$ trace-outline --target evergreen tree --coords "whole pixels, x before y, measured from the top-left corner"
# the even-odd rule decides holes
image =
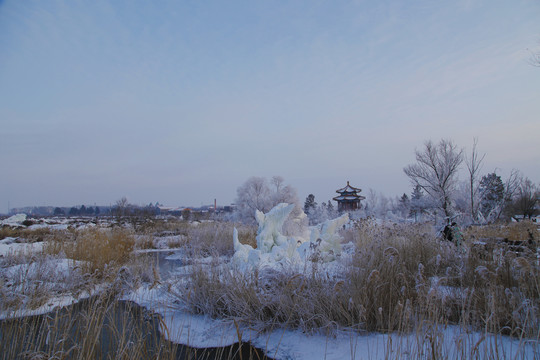
[[[493,212],[501,206],[503,206],[504,200],[504,193],[505,191],[504,184],[500,176],[499,176],[494,173],[490,173],[482,177],[479,188],[480,196],[480,211],[485,220],[489,220]]]
[[[329,219],[333,219],[337,217],[337,212],[332,203],[330,199],[327,204],[326,211],[327,209],[327,215]]]
[[[399,203],[398,208],[400,212],[402,217],[408,217],[408,216],[410,212],[410,200],[407,194],[405,192],[399,200]]]
[[[308,214],[314,210],[316,208],[317,204],[315,201],[315,197],[313,194],[309,194],[306,199],[305,202],[304,207],[304,211],[307,215]]]
[[[304,205],[304,213],[306,213],[307,214],[309,219],[310,219],[310,223],[313,223],[317,206],[317,204],[315,201],[315,197],[313,194],[309,194],[306,199]]]
[[[416,185],[413,190],[411,195],[410,206],[410,216],[414,216],[416,222],[418,220],[418,216],[425,212],[427,206],[425,198],[422,189],[421,185]]]

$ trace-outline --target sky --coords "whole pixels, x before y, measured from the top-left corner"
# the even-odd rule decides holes
[[[374,1],[268,1],[0,0],[0,213],[14,207],[41,205],[68,206],[87,204],[109,205],[124,196],[133,204],[159,203],[172,206],[197,206],[214,202],[224,206],[235,201],[237,188],[251,176],[281,176],[297,190],[301,202],[311,192],[319,203],[331,199],[348,180],[353,186],[395,197],[413,189],[402,168],[415,161],[414,153],[428,140],[450,139],[469,152],[476,136],[480,153],[486,153],[482,173],[497,171],[503,177],[515,168],[536,183],[540,182],[540,68],[531,64],[532,54],[540,52],[540,0]]]

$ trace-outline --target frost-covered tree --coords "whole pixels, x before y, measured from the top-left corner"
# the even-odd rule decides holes
[[[504,184],[500,176],[495,173],[490,173],[482,177],[479,184],[480,204],[479,209],[480,213],[485,220],[486,221],[491,221],[498,212],[497,210],[503,205],[505,189]]]
[[[271,198],[271,191],[265,178],[252,176],[237,189],[236,205],[240,213],[248,213],[254,217],[255,211],[256,209],[265,213],[270,210],[273,202]]]
[[[332,203],[331,200],[329,200],[326,207],[328,215],[330,219],[336,218],[338,215],[338,213],[336,209]]]
[[[315,200],[315,196],[313,194],[309,194],[306,198],[305,202],[304,203],[304,209],[303,207],[304,212],[308,217],[311,225],[315,224],[318,219],[319,218],[323,215],[322,212],[325,211],[324,207],[319,208]]]
[[[306,198],[305,202],[304,203],[304,211],[309,217],[309,213],[313,213],[315,210],[317,206],[317,204],[315,200],[315,196],[313,194],[309,194]]]
[[[473,221],[477,221],[478,209],[478,183],[479,171],[481,170],[482,164],[485,154],[481,155],[478,154],[477,147],[478,140],[474,137],[472,151],[470,156],[466,156],[466,164],[469,175],[468,187],[469,187],[470,214]]]
[[[404,169],[405,174],[409,177],[414,185],[418,185],[431,197],[447,218],[452,217],[452,197],[456,186],[459,167],[463,161],[463,150],[458,148],[451,140],[442,139],[437,145],[430,141],[425,142],[423,151],[415,150],[416,163],[407,166]]]
[[[419,216],[420,216],[426,212],[426,210],[429,206],[422,190],[421,186],[417,185],[416,184],[411,195],[410,206],[410,216],[414,216],[415,221],[418,221]]]
[[[285,185],[282,177],[278,176],[274,176],[269,184],[265,177],[249,177],[237,190],[237,196],[236,200],[238,220],[250,223],[255,223],[255,209],[266,213],[271,210],[274,206],[280,203],[287,203],[297,205],[293,211],[292,216],[298,216],[301,211],[297,195],[296,190],[289,185]]]
[[[356,217],[369,216],[382,219],[386,219],[389,212],[395,207],[392,201],[385,196],[383,194],[372,189],[368,189],[368,195],[367,195],[364,209],[356,211],[356,214],[350,216]]]
[[[402,218],[407,218],[410,212],[410,200],[407,194],[405,192],[400,198],[398,204],[398,210]]]

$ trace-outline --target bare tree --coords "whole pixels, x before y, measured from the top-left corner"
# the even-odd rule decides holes
[[[469,174],[470,202],[470,208],[472,220],[476,222],[478,218],[478,205],[474,203],[477,196],[478,190],[478,178],[482,165],[485,155],[479,156],[477,149],[478,138],[474,138],[472,151],[470,157],[466,156],[466,161],[465,161]]]
[[[288,185],[284,185],[284,179],[279,176],[274,176],[271,181],[273,188],[270,187],[266,178],[260,177],[251,177],[237,189],[237,196],[236,200],[238,215],[241,220],[253,223],[255,222],[255,209],[265,213],[269,211],[276,205],[282,202],[292,204],[296,204],[299,209],[293,210],[293,215],[297,215],[301,210],[297,194],[295,189]]]
[[[262,177],[254,177],[256,176],[248,178],[237,190],[237,197],[236,202],[239,211],[242,218],[254,218],[255,210],[258,210],[264,212],[268,212],[271,208],[270,193],[271,193],[266,179]]]
[[[126,197],[125,196],[116,201],[115,208],[116,215],[119,217],[122,217],[127,215],[127,211],[129,206],[129,203]]]
[[[522,180],[522,176],[520,172],[513,168],[511,172],[504,184],[504,192],[503,201],[500,207],[495,219],[498,220],[502,214],[505,209],[511,204],[517,193],[520,187]]]
[[[425,142],[423,151],[415,150],[416,162],[404,168],[405,174],[410,178],[414,185],[419,185],[438,205],[443,211],[446,217],[450,218],[452,214],[451,205],[452,194],[455,188],[457,180],[457,172],[463,160],[463,149],[458,149],[456,145],[450,140],[442,139],[437,146],[431,141]]]
[[[517,195],[513,204],[512,209],[515,214],[523,215],[524,219],[526,217],[530,218],[537,214],[536,205],[540,196],[540,188],[529,179],[527,178],[522,178],[519,186],[517,191]]]

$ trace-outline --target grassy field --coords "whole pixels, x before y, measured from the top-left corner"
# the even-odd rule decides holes
[[[459,247],[436,236],[430,224],[380,224],[366,219],[341,232],[348,249],[331,267],[315,256],[303,266],[288,266],[241,271],[231,265],[233,224],[220,222],[154,221],[138,228],[114,226],[62,230],[40,229],[33,230],[4,228],[0,230],[0,239],[12,239],[18,245],[40,245],[36,247],[17,247],[0,258],[0,311],[11,316],[41,307],[67,294],[74,299],[100,293],[87,308],[81,328],[90,336],[67,347],[73,331],[49,326],[47,334],[27,328],[14,321],[2,322],[2,353],[25,358],[82,358],[102,347],[101,330],[114,299],[141,286],[167,288],[182,310],[230,321],[240,328],[255,329],[261,333],[279,329],[300,330],[307,334],[323,334],[331,338],[343,330],[362,334],[373,332],[389,334],[388,340],[404,334],[416,334],[416,344],[407,346],[421,351],[408,350],[409,358],[445,358],[449,356],[440,345],[444,333],[437,330],[451,325],[486,335],[505,335],[527,343],[540,342],[540,266],[537,251],[539,236],[536,225],[525,222],[507,225],[478,226],[463,230],[464,240]],[[160,277],[159,268],[145,257],[139,255],[138,250],[172,248],[182,250],[190,265],[185,276],[164,282]],[[123,333],[123,329],[112,329],[119,351],[111,358],[174,358],[175,352],[161,345],[150,355],[148,345],[137,335]],[[462,357],[499,358],[495,352],[478,354],[478,342],[463,344]],[[256,229],[237,225],[241,242],[255,246]],[[35,344],[22,348],[8,340],[24,336],[29,331],[34,331]],[[532,238],[532,244],[518,248],[497,238],[523,240]],[[59,346],[51,345],[51,335]],[[392,357],[398,358],[404,353],[393,353]]]

